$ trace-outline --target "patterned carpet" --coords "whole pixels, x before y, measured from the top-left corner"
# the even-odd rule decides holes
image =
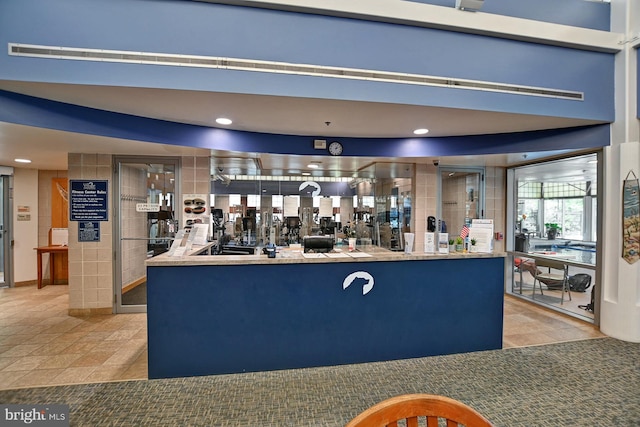
[[[90,426],[342,426],[354,416],[374,403],[394,395],[419,392],[446,395],[465,402],[481,412],[497,426],[554,426],[640,426],[640,344],[628,343],[609,338],[602,338],[548,345],[357,365],[176,379],[91,384],[1,391],[1,403],[48,404],[61,403],[70,405],[71,425]]]

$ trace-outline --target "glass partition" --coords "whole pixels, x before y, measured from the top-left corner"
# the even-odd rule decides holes
[[[413,165],[397,164],[373,164],[361,170],[344,172],[336,176],[335,171],[325,174],[317,172],[312,175],[293,174],[286,175],[279,171],[228,169],[236,173],[226,173],[219,160],[214,158],[212,164],[211,198],[212,202],[212,239],[217,242],[218,250],[223,250],[225,245],[263,246],[272,243],[278,246],[302,244],[305,236],[331,236],[336,246],[340,246],[350,238],[357,238],[357,244],[364,246],[374,245],[393,250],[402,250],[401,233],[410,231],[411,211],[411,181],[413,173]]]
[[[511,258],[514,273],[507,292],[588,320],[593,321],[595,311],[593,293],[597,276],[597,225],[598,169],[597,154],[590,154],[513,168],[509,173],[511,205],[510,221],[513,225],[510,246],[513,250]],[[566,269],[566,283],[544,277],[559,272],[542,266],[548,259],[559,261]]]

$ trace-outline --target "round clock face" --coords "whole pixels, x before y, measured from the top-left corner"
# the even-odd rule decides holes
[[[328,149],[329,153],[334,156],[341,155],[343,151],[343,147],[341,143],[337,142],[333,142],[329,144]]]

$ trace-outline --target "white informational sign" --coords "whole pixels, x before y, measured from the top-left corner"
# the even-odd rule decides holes
[[[190,233],[186,233],[184,229],[180,229],[177,233],[167,254],[169,256],[183,256],[186,250],[186,243]]]
[[[68,246],[68,228],[51,228],[51,245],[58,246],[56,245]]]
[[[436,245],[435,240],[435,233],[431,232],[425,232],[424,241],[424,252],[427,253],[434,253]]]
[[[136,212],[159,212],[160,210],[160,204],[156,203],[137,203],[136,206]]]
[[[493,245],[494,225],[492,219],[473,219],[469,232],[469,240],[474,239],[476,240],[476,247],[475,252],[488,253],[493,252]]]
[[[332,217],[333,217],[333,200],[329,197],[324,197],[320,199],[319,212],[319,217],[323,218]]]
[[[190,234],[191,234],[190,239],[192,238],[192,244],[197,245],[203,246],[207,244],[208,234],[209,228],[208,224],[194,224],[192,227]]]
[[[448,254],[449,252],[448,233],[439,233],[438,236],[438,253],[444,254]]]
[[[286,217],[298,217],[299,198],[291,196],[284,196],[284,202],[283,215],[286,219]]]

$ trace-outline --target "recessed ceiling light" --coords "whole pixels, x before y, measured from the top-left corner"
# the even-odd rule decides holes
[[[231,119],[221,117],[216,119],[216,123],[223,125],[229,125],[233,123]]]
[[[425,128],[421,128],[413,131],[414,134],[419,135],[423,135],[428,133],[429,131],[429,130]]]
[[[31,163],[31,160],[27,159],[17,158],[13,160],[16,162],[21,163]]]
[[[302,172],[302,175],[305,176],[309,176],[312,174],[309,172]]]
[[[308,163],[307,167],[313,169],[318,169],[320,167],[320,163],[316,162],[313,162],[309,164]]]

